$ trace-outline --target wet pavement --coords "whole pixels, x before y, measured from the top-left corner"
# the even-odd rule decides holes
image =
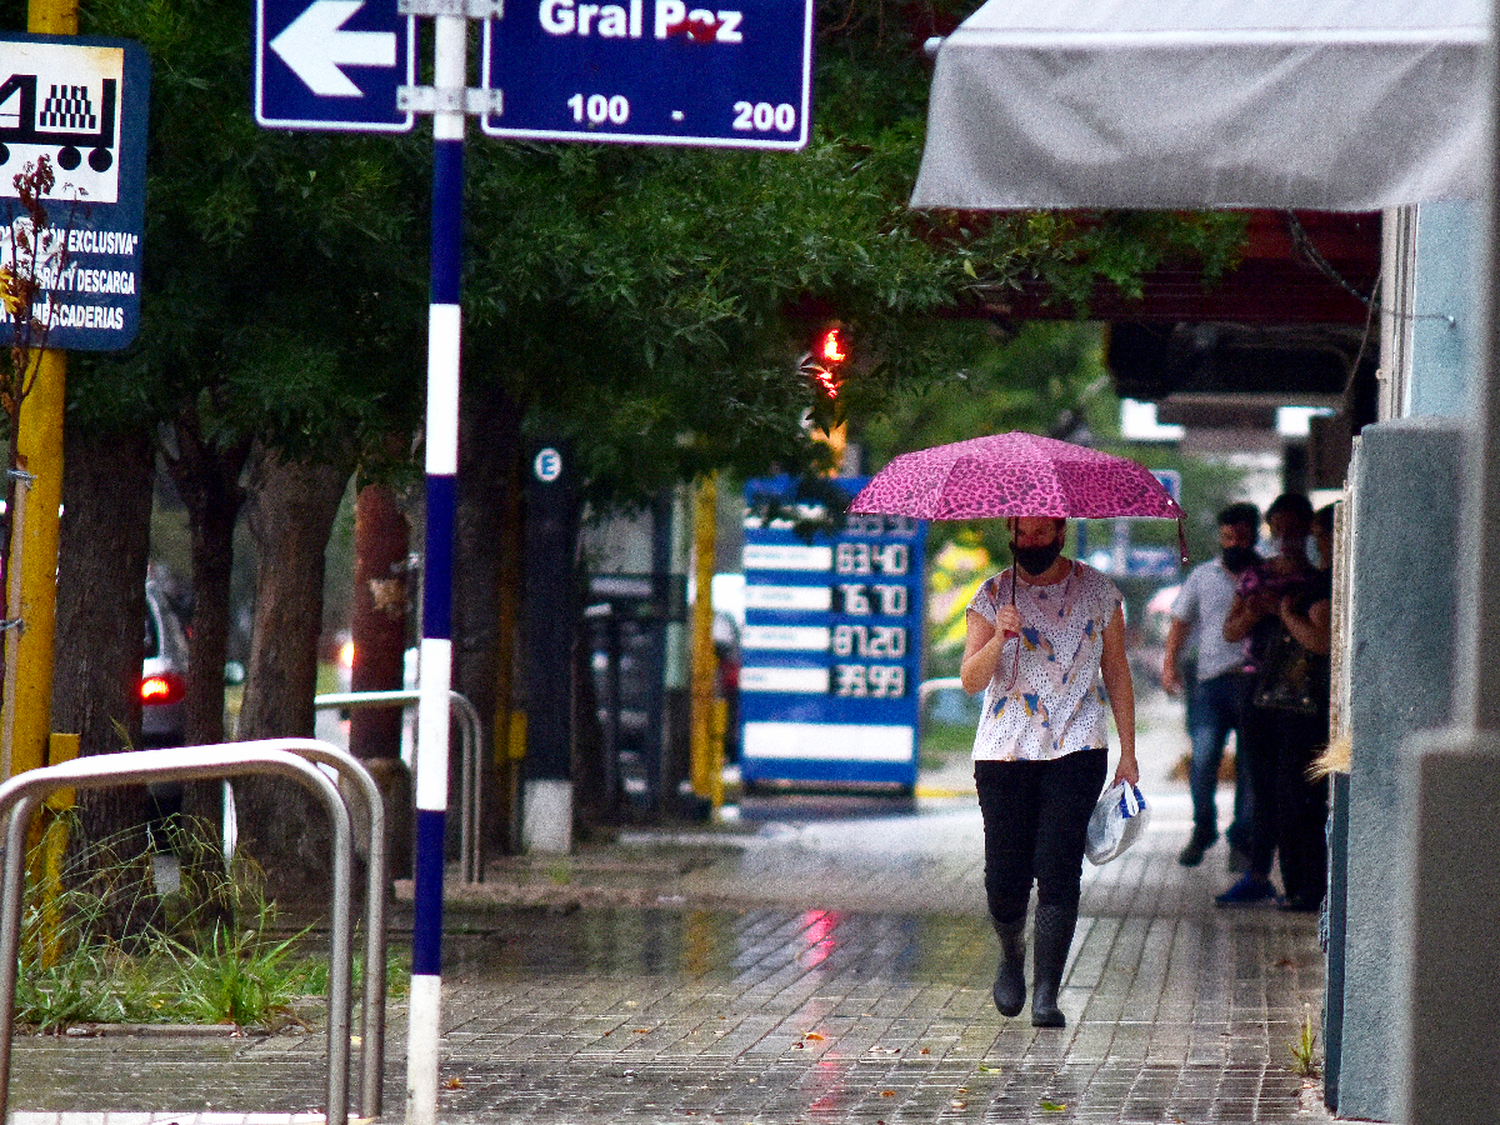
[[[1260,907],[1215,909],[1211,896],[1229,884],[1222,844],[1195,870],[1174,862],[1191,826],[1184,784],[1167,776],[1183,744],[1169,725],[1142,742],[1143,781],[1154,819],[1139,844],[1114,864],[1086,868],[1081,917],[1060,1000],[1069,1027],[1053,1031],[997,1015],[989,996],[997,948],[983,909],[979,816],[964,762],[925,772],[916,799],[903,807],[861,798],[768,797],[742,804],[724,824],[696,831],[633,831],[565,858],[513,857],[492,863],[480,888],[451,887],[445,919],[443,1042],[438,1118],[441,1123],[724,1122],[733,1125],[930,1122],[1208,1123],[1329,1121],[1316,1081],[1297,1076],[1292,1048],[1306,1019],[1319,1020],[1324,972],[1315,917]],[[175,1035],[16,1039],[10,1106],[19,1125],[123,1125],[316,1121],[326,1079],[321,1031],[235,1038]],[[383,1121],[404,1117],[404,1002],[390,1003]],[[398,909],[392,945],[405,941]]]

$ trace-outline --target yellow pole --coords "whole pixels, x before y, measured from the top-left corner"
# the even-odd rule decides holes
[[[78,5],[76,0],[31,0],[28,9],[28,31],[34,34],[76,35],[78,31]]]
[[[47,349],[36,356],[36,378],[22,403],[16,441],[18,469],[25,475],[17,486],[27,492],[11,529],[11,554],[19,563],[19,601],[10,601],[9,616],[21,624],[6,630],[5,647],[8,691],[3,702],[9,777],[46,764],[50,732],[56,598],[56,582],[63,459],[63,422],[67,353]]]
[[[691,709],[690,718],[691,780],[695,793],[709,799],[715,811],[722,805],[723,743],[713,738],[713,714],[716,662],[713,640],[712,580],[716,562],[715,553],[717,498],[716,478],[710,475],[701,482],[695,496],[694,529],[695,582],[696,590],[692,619]]]
[[[56,574],[62,482],[66,352],[48,349],[34,355],[35,381],[22,403],[15,439],[18,468],[30,478],[17,484],[27,492],[10,528],[12,564],[19,567],[18,582],[10,587],[20,595],[8,601],[9,617],[22,623],[5,631],[5,695],[0,725],[5,741],[0,753],[0,771],[7,777],[48,763],[56,598]],[[78,31],[78,0],[29,0],[28,31],[35,34],[76,35]]]

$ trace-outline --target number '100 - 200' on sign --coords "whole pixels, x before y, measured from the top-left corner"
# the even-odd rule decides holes
[[[764,102],[736,101],[733,106],[733,129],[740,131],[791,133],[797,128],[797,109],[788,103],[774,105]],[[596,126],[608,125],[623,126],[629,122],[631,111],[629,100],[623,95],[585,94],[579,92],[569,96],[566,104],[575,123]]]

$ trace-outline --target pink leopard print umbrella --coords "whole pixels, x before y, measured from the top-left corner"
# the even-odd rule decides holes
[[[879,471],[852,501],[849,512],[907,515],[922,519],[949,520],[1035,516],[1080,518],[1149,517],[1178,519],[1181,534],[1183,511],[1151,472],[1132,460],[1022,431],[970,439],[900,455]]]
[[[1154,476],[1135,461],[1023,431],[966,440],[900,455],[878,473],[852,501],[849,512],[897,514],[938,521],[1021,516],[1100,518],[1130,516],[1180,519],[1183,511]]]

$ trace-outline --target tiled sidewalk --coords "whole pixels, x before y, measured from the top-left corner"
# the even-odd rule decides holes
[[[706,834],[669,838],[645,832],[559,865],[498,864],[484,890],[460,896],[448,910],[440,1122],[448,1123],[719,1122],[788,1125],[797,1122],[1106,1122],[1123,1124],[1328,1121],[1315,1088],[1292,1072],[1292,1047],[1305,1017],[1319,1018],[1323,968],[1314,918],[1261,907],[1219,911],[1210,898],[1227,884],[1220,847],[1195,871],[1174,863],[1188,830],[1186,798],[1168,791],[1157,800],[1150,832],[1125,858],[1087,873],[1082,915],[1062,998],[1069,1028],[1044,1031],[997,1015],[989,998],[996,944],[981,910],[978,809],[962,797],[919,802],[913,814],[837,819],[807,808],[726,840]],[[17,1125],[166,1125],[303,1122],[324,1086],[321,1033],[243,1039],[17,1039],[11,1100]],[[403,1118],[405,1011],[390,1007],[384,1119]]]

